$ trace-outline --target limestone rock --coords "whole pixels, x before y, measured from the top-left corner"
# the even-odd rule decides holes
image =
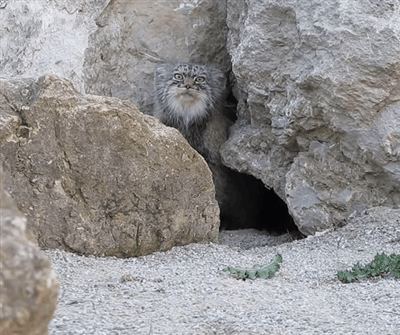
[[[400,4],[392,1],[358,0],[321,2],[317,0],[306,1],[250,0],[228,0],[227,19],[229,30],[228,50],[231,56],[233,73],[236,80],[235,93],[239,101],[239,119],[228,144],[224,146],[222,154],[225,162],[230,167],[253,174],[285,200],[296,223],[303,233],[310,234],[344,222],[351,213],[375,206],[393,206],[400,201],[400,61]]]
[[[46,0],[29,1],[7,0],[0,10],[0,76],[19,78],[37,78],[42,75],[51,74],[70,80],[79,92],[118,97],[133,102],[144,112],[148,112],[150,107],[154,67],[157,63],[168,61],[214,62],[224,71],[230,70],[230,60],[226,48],[226,2],[217,0],[171,0],[167,1],[151,0],[142,1],[106,0],[55,0],[50,2]]]
[[[226,47],[226,38],[227,30],[225,18],[226,14],[226,2],[216,0],[192,1],[173,0],[169,1],[130,1],[118,0],[110,3],[96,20],[98,27],[95,33],[90,36],[89,45],[85,54],[84,72],[86,79],[86,92],[100,95],[113,96],[132,101],[144,112],[149,112],[152,101],[153,74],[156,64],[164,62],[173,62],[216,63],[225,71],[230,70],[230,62]]]
[[[275,191],[287,204],[290,212],[300,230],[306,234],[343,224],[351,213],[377,206],[393,207],[400,202],[400,115],[400,43],[400,4],[389,0],[282,1],[278,0],[177,0],[167,1],[77,0],[31,1],[7,0],[0,3],[0,74],[18,79],[17,96],[13,103],[14,109],[1,118],[0,140],[8,144],[1,150],[16,152],[20,141],[29,143],[41,128],[43,121],[38,122],[35,129],[33,116],[27,123],[22,109],[35,103],[31,93],[18,90],[26,78],[51,73],[70,79],[79,91],[127,99],[138,105],[144,113],[150,109],[154,65],[164,61],[214,62],[226,73],[232,63],[234,94],[238,100],[238,120],[222,153],[225,164],[234,169],[254,175]],[[67,196],[71,214],[61,211],[64,218],[81,212],[80,205],[89,211],[84,192],[73,191]],[[66,181],[57,175],[57,189],[75,190],[80,188],[80,182],[69,176]],[[63,138],[46,152],[47,162],[55,161],[51,155],[64,145]],[[43,195],[53,187],[51,181],[43,190],[26,183],[40,195],[34,194],[44,204]],[[20,169],[34,161],[27,163],[24,158],[15,158]],[[69,240],[49,243],[77,246]],[[61,175],[61,171],[57,166],[54,173]],[[35,222],[40,227],[40,214]],[[28,196],[21,191],[21,199]],[[45,169],[53,169],[52,164]]]
[[[6,0],[0,11],[0,76],[18,78],[37,78],[46,74],[54,74],[70,80],[79,91],[83,93],[85,84],[83,73],[84,54],[88,46],[89,35],[97,30],[95,19],[111,0],[55,0],[50,2],[45,0],[32,1]]]
[[[29,335],[48,335],[48,326],[56,308],[59,285],[48,259],[38,248],[31,239],[26,227],[26,218],[18,210],[7,193],[3,190],[2,175],[2,170],[0,166],[0,234],[1,238],[0,249],[0,327],[2,335],[20,334]]]
[[[40,246],[46,248],[58,248],[86,254],[126,257],[144,255],[156,251],[169,250],[172,246],[205,241],[218,241],[219,209],[215,199],[211,174],[204,159],[192,149],[177,130],[164,126],[152,117],[143,115],[131,103],[114,98],[78,94],[68,81],[47,75],[35,81],[0,81],[2,114],[0,129],[0,159],[4,167],[6,187],[27,217]]]

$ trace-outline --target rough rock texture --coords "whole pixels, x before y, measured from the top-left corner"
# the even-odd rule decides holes
[[[111,96],[129,100],[137,105],[141,111],[147,112],[151,103],[150,94],[152,90],[153,71],[156,64],[165,61],[178,61],[211,62],[216,63],[225,71],[230,70],[230,60],[226,48],[226,2],[217,0],[171,0],[167,1],[149,0],[144,1],[106,0],[55,0],[50,2],[46,0],[30,1],[9,0],[0,2],[0,76],[7,76],[17,78],[36,78],[42,75],[53,74],[71,81],[79,92]]]
[[[90,36],[88,49],[85,54],[84,72],[86,79],[86,92],[96,94],[113,96],[133,101],[141,111],[148,112],[152,102],[151,98],[154,68],[157,63],[168,62],[188,62],[203,63],[212,62],[218,64],[223,71],[230,70],[230,60],[226,48],[227,29],[225,20],[226,14],[226,1],[206,0],[136,1],[115,0],[111,2],[96,20],[98,27],[95,33]]]
[[[56,308],[59,285],[47,256],[42,253],[34,243],[26,227],[26,219],[13,203],[10,196],[3,190],[2,171],[0,166],[0,234],[1,238],[0,249],[0,327],[2,335],[20,334],[25,335],[48,335],[48,326]]]
[[[340,224],[353,212],[380,205],[393,206],[400,202],[400,42],[400,5],[398,1],[354,0],[338,0],[332,1],[228,0],[229,51],[231,55],[233,72],[237,80],[235,93],[239,100],[239,120],[229,141],[223,149],[223,157],[228,166],[250,173],[259,178],[287,202],[290,212],[301,231],[309,234]]]
[[[235,96],[239,99],[238,120],[223,151],[224,162],[231,168],[254,175],[275,191],[287,204],[293,219],[305,235],[344,223],[351,213],[375,206],[395,206],[400,200],[400,42],[400,3],[390,0],[334,0],[326,2],[287,0],[173,0],[169,1],[79,0],[30,1],[4,0],[0,2],[0,75],[20,79],[53,73],[72,81],[78,91],[127,99],[138,105],[144,113],[150,110],[154,64],[166,61],[214,62],[227,73],[232,63]],[[9,129],[0,129],[0,138],[17,124],[20,138],[29,135],[29,128],[14,113],[7,116]],[[224,44],[228,35],[228,47]]]
[[[53,74],[70,80],[79,91],[83,93],[85,84],[83,74],[84,54],[89,42],[89,36],[97,30],[95,19],[107,5],[110,0],[56,0],[51,1],[41,0],[32,1],[6,0],[0,2],[0,76],[19,78],[35,78],[47,74]]]
[[[176,245],[205,241],[216,241],[218,237],[219,209],[215,199],[211,174],[204,159],[192,149],[177,130],[163,126],[153,117],[143,115],[130,103],[118,99],[78,94],[69,82],[47,75],[36,81],[0,81],[1,130],[0,135],[0,160],[4,166],[6,187],[26,214],[40,246],[47,248],[60,248],[85,254],[112,255],[123,257],[143,255],[156,251],[166,250]]]

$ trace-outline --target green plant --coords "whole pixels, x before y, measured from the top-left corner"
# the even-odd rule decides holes
[[[377,254],[372,262],[368,264],[363,267],[358,263],[353,267],[352,271],[342,271],[337,273],[337,278],[344,283],[350,283],[362,278],[367,278],[371,277],[380,276],[385,273],[389,273],[393,274],[396,278],[400,278],[400,255],[393,254],[388,256],[383,253],[381,255]]]
[[[250,268],[240,268],[228,267],[222,270],[228,272],[235,274],[240,278],[249,278],[253,279],[257,277],[263,278],[265,279],[273,277],[279,269],[282,262],[282,256],[279,254],[276,255],[275,261],[270,264],[262,265],[257,264]]]

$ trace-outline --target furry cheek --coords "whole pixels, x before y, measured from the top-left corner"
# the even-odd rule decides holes
[[[170,96],[170,100],[175,100],[175,103],[179,103],[182,104],[182,108],[189,108],[199,103],[201,103],[202,98],[202,94],[199,91],[190,89],[191,90],[187,90],[186,88],[172,87],[174,88],[171,88],[169,96]]]
[[[192,95],[186,94],[182,94],[182,90],[177,87],[170,89],[168,97],[168,104],[170,109],[176,116],[180,116],[183,120],[185,124],[188,124],[199,117],[203,117],[207,114],[206,110],[207,104],[207,98],[205,93],[198,91],[192,92]]]

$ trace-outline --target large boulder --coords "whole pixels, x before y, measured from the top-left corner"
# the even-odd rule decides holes
[[[306,235],[343,223],[351,213],[375,206],[393,206],[400,201],[400,49],[400,6],[394,1],[358,0],[311,1],[246,0],[229,0],[227,21],[229,29],[228,50],[231,56],[233,73],[236,80],[235,94],[239,101],[239,119],[228,142],[222,150],[224,161],[230,167],[253,174],[274,190],[288,205],[289,210],[300,230]]]
[[[126,257],[144,255],[156,251],[168,250],[173,246],[205,241],[217,241],[219,224],[219,210],[215,197],[211,173],[204,159],[192,149],[180,133],[172,128],[166,127],[154,118],[143,114],[131,103],[114,98],[78,94],[68,81],[50,75],[37,80],[0,81],[0,122],[0,160],[4,167],[6,187],[28,219],[40,246],[46,248],[58,248],[86,254]]]
[[[171,0],[167,1],[149,0],[144,1],[106,0],[55,0],[50,2],[46,0],[29,1],[7,0],[0,8],[0,46],[1,50],[0,67],[0,76],[7,76],[15,78],[37,78],[42,75],[51,74],[70,80],[79,92],[118,97],[135,103],[143,113],[150,110],[154,66],[158,63],[166,61],[176,61],[209,62],[217,63],[222,70],[226,71],[230,69],[230,60],[226,48],[226,2],[217,0],[189,1]]]
[[[59,285],[48,259],[35,244],[26,226],[26,219],[13,203],[12,198],[3,190],[2,171],[0,166],[0,235],[1,239],[0,248],[0,327],[2,335],[20,334],[25,335],[48,335],[48,326],[56,308]]]

